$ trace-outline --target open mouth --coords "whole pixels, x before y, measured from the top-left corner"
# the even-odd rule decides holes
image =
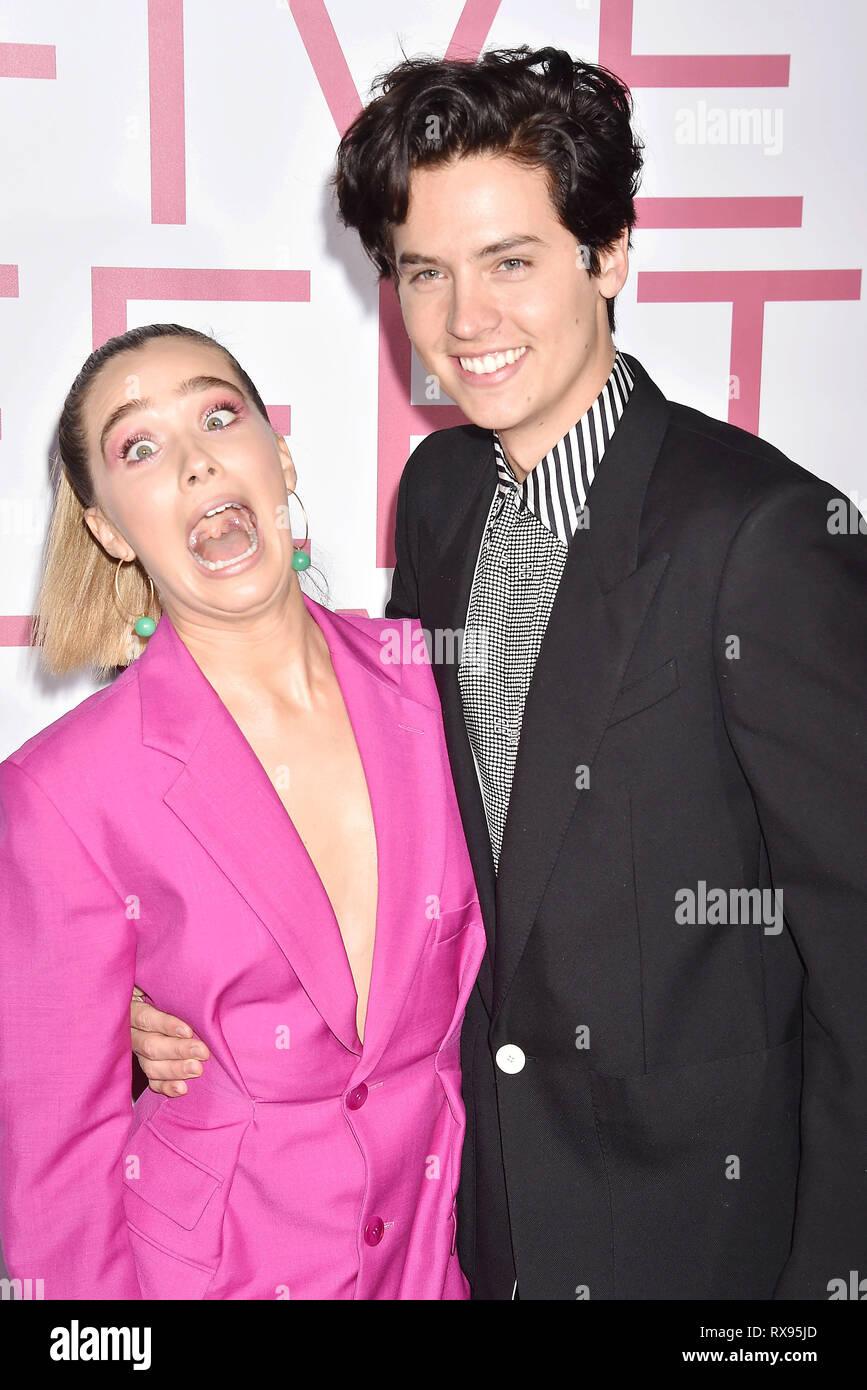
[[[188,539],[188,547],[199,565],[210,571],[218,571],[236,564],[254,554],[260,545],[255,514],[241,502],[226,502],[212,508],[197,522]]]

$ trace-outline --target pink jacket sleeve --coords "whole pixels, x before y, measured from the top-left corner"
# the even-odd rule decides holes
[[[45,1299],[141,1299],[121,1196],[124,1147],[132,1116],[129,1005],[135,970],[135,924],[126,917],[126,906],[50,799],[24,769],[8,761],[0,765],[0,1238],[10,1276],[43,1280]]]

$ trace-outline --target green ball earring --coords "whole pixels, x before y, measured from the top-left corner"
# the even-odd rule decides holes
[[[297,572],[306,570],[311,564],[310,556],[302,547],[307,544],[309,536],[309,529],[306,511],[297,492],[290,492],[287,488],[287,499],[294,495],[304,513],[305,535],[300,547],[294,547],[294,538],[292,541],[294,549],[292,557],[292,569]],[[290,524],[290,540],[291,536],[291,522]],[[288,512],[288,499],[287,501],[287,514]]]
[[[133,622],[133,627],[136,634],[144,638],[150,637],[156,629],[156,621],[148,615],[142,615],[136,616],[129,613],[122,604],[118,588],[119,567],[125,562],[119,558],[114,575],[114,592],[117,605],[124,617],[129,621]],[[149,610],[153,605],[154,599],[154,587],[151,577],[147,576],[150,589],[148,605]]]

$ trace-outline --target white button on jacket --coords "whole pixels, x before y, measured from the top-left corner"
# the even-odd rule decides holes
[[[526,1059],[521,1048],[513,1044],[505,1044],[498,1049],[495,1058],[498,1067],[504,1072],[511,1074],[518,1073],[523,1069]]]

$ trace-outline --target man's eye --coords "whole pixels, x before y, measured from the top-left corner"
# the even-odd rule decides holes
[[[441,272],[434,268],[428,268],[416,274],[413,279],[417,281],[420,280],[424,283],[431,283],[427,280],[424,277],[431,275],[437,275]]]
[[[500,263],[505,266],[514,267],[521,267],[527,264],[527,262],[520,258],[508,258]]]

